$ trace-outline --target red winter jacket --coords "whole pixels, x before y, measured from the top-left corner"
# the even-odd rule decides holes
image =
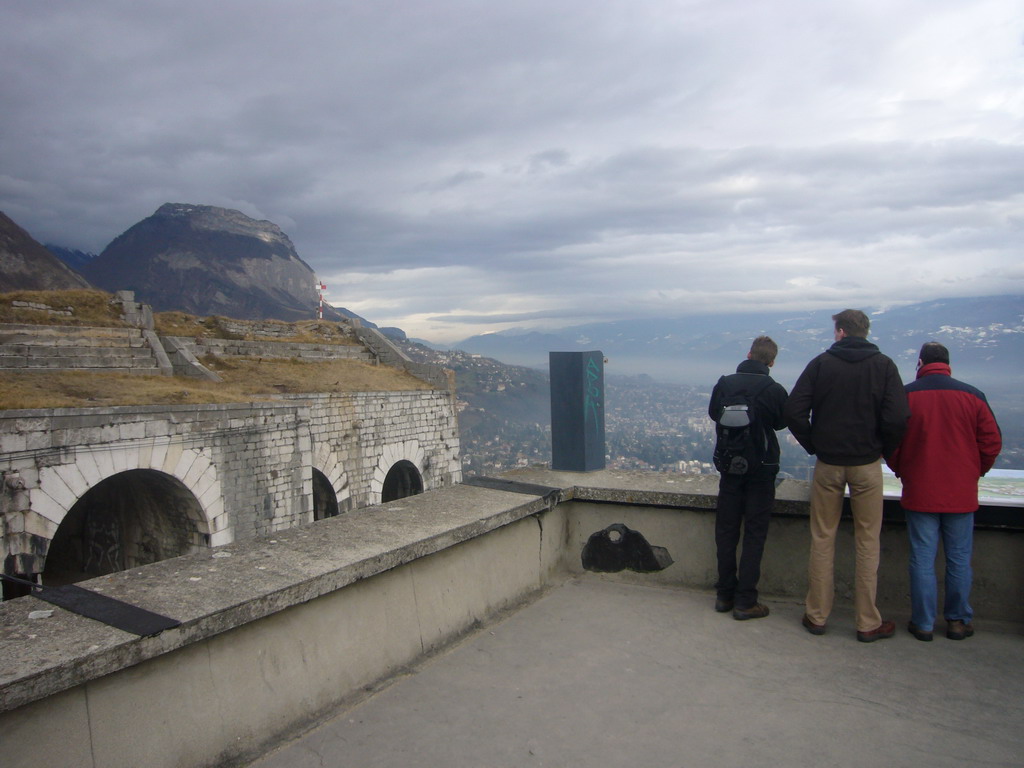
[[[978,481],[992,466],[1001,449],[1001,432],[984,394],[978,389],[952,378],[950,365],[942,363],[931,363],[919,369],[916,381],[905,386],[911,413],[900,447],[886,462],[901,479],[903,487],[901,503],[904,508],[918,512],[953,513],[973,512],[978,509]]]

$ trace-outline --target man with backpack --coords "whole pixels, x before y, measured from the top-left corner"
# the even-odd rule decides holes
[[[758,602],[757,584],[775,493],[775,479],[779,469],[779,446],[775,431],[785,427],[783,409],[788,392],[768,375],[778,353],[778,345],[766,335],[754,340],[746,359],[738,365],[736,373],[721,377],[713,389],[708,412],[716,426],[715,466],[721,473],[717,503],[715,531],[718,569],[715,610],[722,613],[732,611],[733,619],[744,620],[766,617],[769,613],[768,607]],[[742,551],[737,568],[737,551],[742,527],[743,537]]]
[[[861,310],[847,309],[833,316],[835,344],[810,361],[800,375],[785,406],[785,419],[792,433],[808,454],[816,456],[810,499],[810,551],[808,569],[808,589],[803,625],[812,635],[824,635],[834,599],[834,561],[836,536],[842,511],[845,491],[849,488],[855,543],[855,581],[854,590],[857,639],[863,643],[893,637],[895,622],[883,621],[876,605],[883,499],[881,458],[891,456],[901,441],[909,415],[906,395],[896,364],[867,339],[871,320]]]

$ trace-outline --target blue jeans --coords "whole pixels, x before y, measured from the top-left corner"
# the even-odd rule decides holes
[[[972,579],[971,561],[973,544],[974,513],[926,513],[904,510],[910,545],[909,574],[910,578],[913,624],[922,631],[932,631],[936,620],[937,591],[935,563],[940,535],[942,539],[945,558],[945,583],[944,618],[948,621],[972,622],[973,614],[969,601]]]

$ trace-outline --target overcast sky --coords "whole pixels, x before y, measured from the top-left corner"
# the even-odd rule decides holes
[[[94,252],[168,201],[223,206],[278,224],[328,287],[327,298],[372,320],[440,343],[505,328],[735,309],[875,307],[937,298],[1024,292],[1024,6],[1017,0],[675,0],[357,0],[236,1],[38,0],[0,5],[0,208],[39,240]]]

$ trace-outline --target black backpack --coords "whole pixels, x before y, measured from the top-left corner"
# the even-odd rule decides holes
[[[723,474],[738,475],[752,474],[762,466],[767,452],[767,434],[754,403],[759,394],[774,382],[769,376],[752,387],[737,390],[723,395],[721,399],[721,407],[716,419],[717,439],[713,457],[715,467]],[[724,389],[725,376],[718,383]]]

